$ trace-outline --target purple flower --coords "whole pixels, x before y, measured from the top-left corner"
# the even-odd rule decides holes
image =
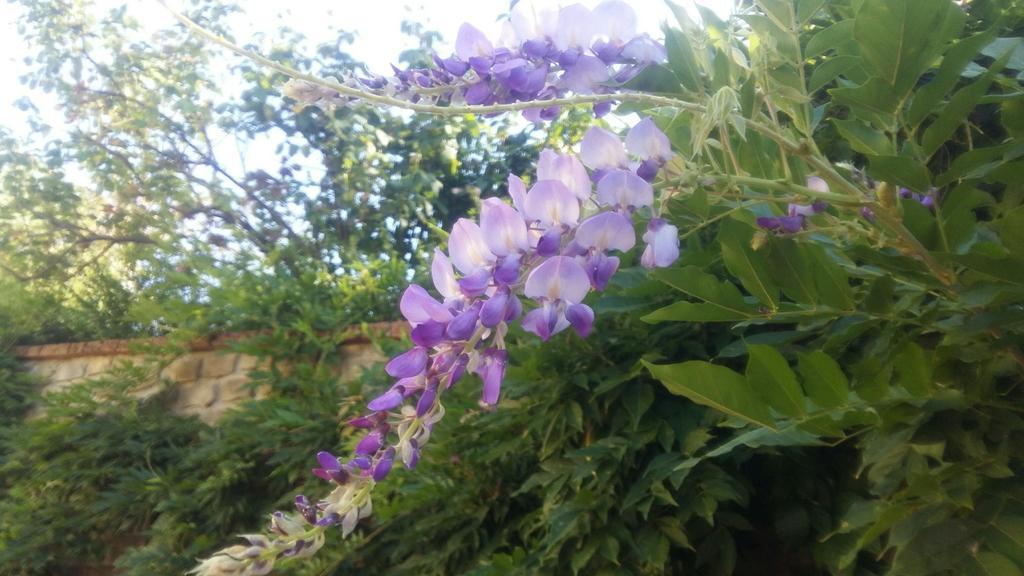
[[[437,393],[437,388],[436,385],[425,389],[418,400],[416,408],[416,413],[417,417],[424,417],[429,411],[433,409]]]
[[[617,270],[620,262],[619,258],[612,256],[610,257],[601,252],[590,254],[585,261],[585,268],[593,288],[598,291],[603,291],[606,287],[610,279]]]
[[[592,12],[595,34],[607,38],[610,44],[621,46],[636,35],[637,19],[636,13],[629,4],[620,0],[608,0],[597,5]]]
[[[344,484],[348,478],[348,474],[342,468],[338,458],[326,451],[322,451],[317,454],[317,459],[321,467],[312,469],[313,474],[325,480],[332,481],[338,484]]]
[[[562,232],[562,228],[552,228],[545,232],[538,240],[536,248],[537,255],[544,257],[552,256],[558,254],[561,247]]]
[[[929,210],[934,212],[935,208],[935,200],[933,196],[929,195],[925,195],[920,199],[921,204]]]
[[[539,224],[542,229],[547,229],[566,226],[573,227],[577,224],[580,210],[579,202],[575,195],[559,180],[539,180],[530,190],[525,199],[525,212],[529,221]]]
[[[582,247],[603,252],[609,250],[617,250],[625,252],[633,248],[636,241],[636,235],[632,223],[619,212],[602,212],[586,220],[579,225],[575,235],[575,241]]]
[[[641,161],[635,170],[635,173],[646,182],[652,183],[655,179],[662,165],[660,161],[652,159]]]
[[[412,283],[403,293],[400,303],[400,309],[403,315],[411,324],[416,325],[429,321],[446,322],[451,318],[451,314],[445,306],[434,299],[420,286]]]
[[[388,362],[385,367],[386,372],[393,377],[398,378],[405,378],[418,375],[423,372],[427,365],[428,357],[426,348],[418,346],[395,357]]]
[[[493,328],[505,320],[507,308],[509,304],[509,294],[505,291],[499,291],[489,298],[483,305],[480,312],[480,321],[482,325],[488,328]]]
[[[653,218],[648,224],[643,240],[647,245],[641,257],[641,263],[645,268],[667,267],[673,264],[679,257],[679,236],[677,227],[668,223],[664,220],[659,218]]]
[[[593,114],[595,118],[600,118],[604,116],[610,112],[612,108],[613,104],[611,101],[604,101],[593,104],[592,108]]]
[[[792,204],[788,204],[787,211],[787,215],[791,217],[798,216],[808,217],[826,210],[826,204],[820,200],[814,202],[810,205]]]
[[[382,433],[378,430],[373,430],[366,435],[358,444],[355,450],[357,454],[366,456],[375,454],[380,448],[383,442]]]
[[[482,57],[490,57],[494,51],[493,46],[484,33],[466,22],[460,28],[457,35],[455,44],[456,54],[462,61],[470,61],[471,58]]]
[[[416,345],[427,348],[432,347],[441,342],[444,338],[446,327],[445,323],[429,320],[413,328],[411,332],[411,338]]]
[[[594,25],[590,10],[581,4],[572,4],[561,9],[558,14],[557,27],[554,32],[552,40],[556,48],[563,51],[573,48],[584,49],[590,46],[594,32]]]
[[[803,228],[804,222],[804,216],[799,215],[793,216],[769,217],[758,217],[756,220],[757,225],[761,228],[780,233],[794,233],[799,231]]]
[[[466,354],[461,354],[452,365],[446,384],[446,389],[450,388],[455,383],[462,377],[468,364],[469,358]]]
[[[507,285],[515,283],[519,279],[520,271],[521,258],[519,254],[512,254],[500,259],[493,272],[493,279],[497,285]]]
[[[625,45],[620,55],[622,59],[635,62],[639,64],[658,63],[664,62],[667,58],[667,53],[665,47],[661,44],[655,41],[646,35],[642,35],[633,38]]]
[[[558,22],[558,12],[552,9],[543,2],[528,0],[522,0],[515,4],[510,14],[510,20],[511,36],[509,44],[526,42],[530,40],[544,41],[544,39],[552,37]]]
[[[650,184],[629,170],[616,169],[608,172],[597,184],[597,199],[600,204],[624,210],[649,206],[653,204],[653,189]]]
[[[646,117],[631,128],[627,135],[625,142],[626,150],[631,154],[638,157],[642,160],[654,160],[661,163],[667,162],[672,156],[671,145],[667,136],[658,128],[650,117]]]
[[[432,280],[436,289],[445,297],[446,301],[460,298],[460,291],[459,286],[456,280],[452,266],[446,255],[439,249],[435,247],[431,268]]]
[[[626,152],[620,139],[615,135],[599,127],[593,126],[584,135],[580,144],[580,157],[584,165],[593,170],[605,170],[611,168],[625,168],[628,164]]]
[[[570,90],[579,94],[590,94],[595,86],[607,82],[609,78],[608,66],[597,57],[588,55],[581,55],[573,65],[567,67],[559,83],[560,87]]]
[[[461,292],[466,298],[473,298],[481,295],[485,293],[490,285],[491,275],[487,269],[483,268],[479,268],[470,273],[457,281]]]
[[[508,354],[506,350],[493,348],[489,348],[482,354],[476,370],[483,380],[482,403],[489,406],[497,404],[508,358]]]
[[[806,186],[810,188],[819,192],[829,192],[829,187],[826,181],[819,177],[815,176],[811,176],[806,179]]]
[[[495,256],[490,251],[484,236],[479,226],[475,223],[462,217],[455,224],[449,238],[449,252],[451,261],[458,270],[464,274],[471,274],[479,269],[489,267],[495,261]]]
[[[483,203],[481,210],[481,232],[490,251],[494,256],[503,257],[512,254],[526,252],[529,248],[529,243],[526,225],[520,213],[497,198],[487,198]]]
[[[388,475],[392,467],[395,453],[395,449],[389,447],[374,466],[373,468],[372,475],[374,481],[379,482],[385,479]]]
[[[559,154],[550,149],[545,148],[540,154],[537,164],[537,180],[556,180],[562,182],[579,200],[584,201],[590,197],[592,189],[591,181],[584,166],[574,154]]]
[[[572,304],[567,307],[565,314],[568,321],[581,338],[586,338],[591,331],[594,319],[594,312],[590,307],[584,304]]]
[[[446,335],[449,339],[457,341],[468,340],[472,335],[476,327],[481,304],[477,303],[457,315],[447,326]]]
[[[401,406],[404,400],[404,388],[401,386],[394,386],[383,394],[372,400],[368,404],[368,408],[376,412],[384,412],[389,411]]]
[[[525,214],[525,201],[527,193],[525,185],[521,179],[517,175],[510,174],[508,177],[508,187],[509,195],[513,201],[513,205],[520,214]]]
[[[573,258],[562,256],[555,256],[546,260],[531,272],[526,282],[524,293],[529,298],[545,298],[551,300],[562,300],[572,303],[580,303],[590,289],[590,280],[582,266]]]
[[[463,93],[463,97],[466,103],[470,105],[485,105],[492,104],[494,99],[494,93],[489,81],[483,80],[467,87]]]

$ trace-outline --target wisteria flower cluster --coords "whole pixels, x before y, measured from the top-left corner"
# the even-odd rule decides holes
[[[774,217],[760,217],[756,220],[758,227],[781,234],[790,234],[798,232],[804,229],[806,224],[806,218],[822,212],[828,207],[823,200],[817,200],[809,205],[791,203],[787,206],[787,215]],[[821,177],[813,176],[806,179],[807,188],[820,192],[829,192],[829,186]]]
[[[913,191],[906,187],[901,187],[899,190],[900,199],[917,201],[930,211],[935,211],[935,201],[934,192],[932,191],[926,194],[920,194]]]
[[[672,155],[668,139],[648,117],[630,129],[624,143],[616,134],[592,126],[581,141],[580,155],[543,150],[537,163],[536,177],[529,187],[517,174],[507,178],[511,204],[495,197],[483,201],[478,222],[460,218],[449,235],[447,254],[436,248],[430,272],[439,299],[419,285],[410,285],[401,296],[400,311],[410,325],[413,347],[389,360],[384,369],[396,381],[389,389],[368,403],[369,412],[349,423],[365,431],[351,459],[343,460],[323,451],[317,455],[319,466],[312,473],[334,485],[331,494],[314,504],[301,495],[296,498],[297,514],[275,513],[271,520],[271,535],[244,535],[248,544],[231,547],[202,562],[193,572],[204,576],[268,574],[278,558],[310,556],[324,543],[323,529],[337,524],[346,536],[372,511],[371,489],[390,474],[397,460],[408,469],[415,468],[437,422],[444,418],[443,394],[471,372],[482,378],[481,405],[492,408],[498,402],[508,359],[506,336],[514,322],[545,341],[570,327],[583,338],[593,330],[594,311],[583,302],[590,290],[603,291],[621,263],[617,254],[631,250],[637,242],[633,216],[649,216],[641,261],[647,267],[669,267],[679,256],[678,229],[655,215],[653,180]]]
[[[433,68],[394,69],[394,76],[351,77],[345,82],[362,90],[367,89],[417,102],[460,103],[475,105],[551,100],[566,94],[610,93],[649,64],[665,61],[665,47],[647,35],[636,33],[637,18],[633,9],[622,0],[606,0],[592,10],[581,4],[575,4],[556,10],[528,1],[517,2],[504,26],[501,37],[495,43],[471,24],[463,24],[457,35],[454,54],[444,58],[435,54]],[[291,80],[284,94],[301,102],[323,106],[343,103],[346,98],[328,89],[300,80]],[[532,121],[550,120],[559,114],[559,106],[540,106],[523,112]],[[600,116],[610,110],[612,102],[602,102],[594,105],[595,115]]]

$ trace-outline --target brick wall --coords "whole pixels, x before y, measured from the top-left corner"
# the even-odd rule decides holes
[[[136,389],[135,393],[143,397],[159,390],[162,381],[170,381],[178,388],[173,410],[180,414],[195,414],[208,423],[215,423],[227,409],[243,400],[260,396],[263,392],[248,386],[250,372],[260,367],[261,358],[229,351],[231,342],[256,335],[250,332],[226,334],[193,342],[188,347],[189,351],[175,358],[148,382]],[[153,358],[138,352],[141,345],[161,345],[162,338],[133,340],[112,340],[16,347],[15,354],[40,379],[43,393],[55,391],[103,374],[119,363],[142,365]],[[358,376],[364,368],[385,359],[366,333],[354,331],[344,338],[339,350],[341,361],[338,377],[344,381]],[[405,325],[400,323],[381,323],[368,326],[368,331],[375,336],[397,338],[405,334]]]

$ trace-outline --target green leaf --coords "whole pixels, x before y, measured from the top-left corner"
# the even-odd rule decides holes
[[[676,95],[680,94],[681,83],[672,70],[661,65],[648,65],[636,76],[620,86],[626,89],[655,94]]]
[[[967,520],[949,519],[923,528],[904,546],[899,548],[893,558],[893,574],[938,574],[952,569],[952,573],[965,573],[962,568],[958,570],[957,565],[965,561],[981,526]]]
[[[718,237],[722,252],[723,260],[730,273],[737,278],[748,291],[763,304],[774,310],[779,306],[778,289],[772,281],[763,254],[754,251],[750,244],[755,230],[740,222],[731,220],[722,225]]]
[[[695,303],[684,301],[679,301],[649,313],[641,318],[644,322],[655,323],[668,321],[683,322],[736,322],[751,319],[760,316],[756,311],[744,312],[723,308],[717,304],[707,303]]]
[[[987,540],[990,546],[999,553],[1010,556],[1019,562],[1024,562],[1024,517],[1004,513],[991,523]]]
[[[773,280],[782,288],[783,293],[796,302],[805,305],[815,305],[822,304],[841,309],[852,309],[854,302],[848,276],[833,257],[820,245],[806,242],[800,242],[787,238],[772,238],[768,259]]]
[[[1015,47],[1011,45],[989,68],[978,80],[961,89],[953,96],[934,121],[924,132],[921,144],[925,155],[929,157],[936,152],[962,123],[981,98],[985,94],[996,75],[1002,70]]]
[[[694,550],[689,541],[687,536],[680,526],[679,520],[673,517],[670,517],[659,520],[658,527],[669,539],[675,545],[685,549]]]
[[[850,145],[856,151],[866,155],[883,156],[891,156],[895,154],[894,145],[884,134],[857,120],[834,119],[832,121],[841,135]]]
[[[920,241],[922,245],[931,250],[939,249],[939,235],[938,224],[934,214],[921,203],[914,200],[906,200],[902,202],[903,216],[903,222],[906,228]]]
[[[946,194],[941,206],[941,224],[950,252],[961,253],[970,245],[977,233],[977,218],[974,210],[992,203],[991,196],[975,187],[968,181],[954,188]],[[1024,242],[1021,242],[1021,252],[1024,252]],[[1024,224],[1024,219],[1019,223]]]
[[[770,249],[768,253],[768,259],[775,281],[781,288],[783,293],[792,300],[800,304],[815,304],[819,301],[814,282],[810,275],[809,263],[803,255],[801,245],[792,239],[773,237],[770,242]]]
[[[783,356],[775,348],[763,345],[750,345],[748,348],[749,358],[746,371],[747,380],[751,387],[762,395],[770,405],[781,413],[793,417],[804,416],[804,396],[794,373]]]
[[[868,311],[877,314],[883,314],[887,313],[891,310],[895,284],[891,276],[886,275],[878,278],[872,285],[864,301],[864,308]]]
[[[901,156],[882,156],[868,155],[869,167],[868,171],[875,179],[901,185],[917,191],[926,191],[931,185],[930,174],[925,166],[909,158]]]
[[[947,171],[937,177],[935,181],[935,186],[944,186],[958,179],[983,179],[996,169],[1013,160],[1024,156],[1024,144],[1012,140],[1004,144],[974,149],[959,155],[952,163]]]
[[[992,228],[997,232],[1004,247],[1014,254],[1024,254],[1024,206],[1020,206],[1013,210],[1005,213],[1002,217],[991,224]],[[977,191],[977,192],[987,198],[986,194]],[[971,207],[976,207],[979,203]]]
[[[834,80],[837,77],[844,74],[852,68],[860,66],[861,60],[854,56],[836,56],[826,60],[815,67],[808,81],[808,92],[813,93],[817,91]]]
[[[759,39],[761,46],[771,45],[777,56],[794,63],[799,62],[800,50],[795,37],[787,31],[780,28],[772,18],[759,14],[754,13],[738,16],[750,25],[755,34]],[[788,14],[782,22],[788,21]]]
[[[799,357],[798,366],[808,396],[819,406],[823,408],[832,408],[845,404],[849,395],[849,385],[848,380],[836,361],[830,356],[819,349]]]
[[[1011,560],[1000,554],[986,551],[978,554],[976,559],[982,570],[982,574],[986,576],[1021,576],[1023,571]]]
[[[913,396],[926,396],[933,387],[933,382],[931,360],[928,354],[917,343],[907,343],[894,359],[897,372],[897,382]]]
[[[630,416],[631,422],[634,429],[638,426],[641,420],[654,402],[654,392],[650,384],[637,384],[629,388],[624,397],[624,404]]]
[[[1024,99],[1016,99],[1003,102],[1000,106],[1000,119],[1004,127],[1011,136],[1018,140],[1024,139]]]
[[[824,247],[817,244],[805,244],[801,248],[809,261],[815,288],[819,296],[821,303],[839,309],[852,309],[854,304],[853,294],[849,282],[849,276]]]
[[[901,100],[900,95],[895,92],[894,88],[879,78],[872,77],[859,86],[845,86],[827,91],[837,103],[848,105],[856,116],[890,132],[894,131],[896,122],[895,111]]]
[[[827,0],[797,0],[796,4],[797,10],[797,25],[802,26],[808,21],[825,5]]]
[[[697,92],[701,89],[700,72],[690,43],[685,33],[675,29],[665,28],[665,44],[669,66],[681,83],[690,91]]]
[[[973,270],[1000,280],[1024,287],[1024,258],[999,258],[977,253],[971,253],[964,255],[951,255],[950,258],[956,262]]]
[[[660,381],[671,393],[685,397],[696,403],[707,406],[766,428],[775,429],[775,422],[764,403],[743,376],[728,368],[701,361],[690,361],[677,364],[663,365],[656,365],[643,361],[653,377]]]
[[[838,22],[816,33],[808,42],[804,51],[804,57],[810,59],[851,41],[853,39],[854,23],[854,19],[846,19]]]
[[[964,17],[959,8],[949,0],[864,0],[855,18],[853,35],[859,46],[865,62],[882,79],[894,88],[898,97],[902,98],[941,52],[947,42],[957,34],[962,26]]]
[[[717,317],[721,322],[736,318],[745,319],[760,315],[758,310],[746,302],[736,286],[726,281],[720,281],[714,276],[703,271],[695,266],[659,270],[653,273],[654,277],[691,297],[701,300],[704,304],[698,304],[699,308],[671,305],[643,317],[646,322],[655,322],[667,320],[689,321],[688,314],[694,314],[711,320]]]
[[[915,93],[913,102],[907,114],[907,121],[910,126],[915,127],[930,113],[946,93],[954,87],[959,80],[961,73],[977,56],[982,47],[988,44],[995,35],[994,31],[983,32],[962,40],[955,44],[944,56],[938,71],[932,79]]]

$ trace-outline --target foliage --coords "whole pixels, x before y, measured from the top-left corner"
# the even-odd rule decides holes
[[[1017,574],[1024,568],[1024,498],[1020,486],[1024,259],[1020,146],[1021,10],[1015,2],[760,0],[727,22],[703,10],[703,29],[676,10],[679,22],[665,29],[668,63],[639,75],[629,87],[701,104],[702,110],[623,103],[658,120],[679,156],[660,185],[663,215],[683,232],[684,253],[677,266],[649,275],[627,260],[610,289],[591,301],[600,321],[585,342],[562,334],[544,346],[517,332],[503,400],[496,413],[478,410],[473,382],[462,382],[416,473],[393,473],[382,486],[375,516],[349,540],[332,539],[314,562],[285,565],[285,573],[402,573]],[[189,74],[207,74],[205,52],[176,33],[168,33],[192,66],[168,67],[155,46],[135,54],[110,24],[113,45],[139,60],[110,72],[182,80],[146,106],[120,109],[123,118],[148,109],[139,127],[91,137],[117,138],[148,185],[132,190],[129,171],[108,150],[85,163],[129,198],[169,198],[101,225],[154,231],[160,240],[123,257],[139,264],[137,317],[190,329],[273,326],[271,333],[242,346],[277,363],[256,375],[273,393],[230,414],[216,429],[162,411],[163,398],[95,400],[142,378],[132,374],[52,398],[46,417],[5,431],[0,512],[0,567],[11,573],[61,573],[72,559],[111,560],[120,553],[109,527],[146,538],[116,561],[129,574],[176,573],[238,533],[251,531],[270,510],[287,507],[290,493],[321,491],[306,473],[315,451],[353,443],[343,422],[386,385],[382,370],[341,388],[331,372],[338,327],[387,315],[407,273],[438,240],[434,232],[476,205],[467,185],[477,181],[486,196],[537,152],[531,139],[495,159],[493,139],[508,134],[469,117],[450,122],[363,110],[289,112],[273,94],[282,78],[242,64],[248,87],[237,105],[209,106]],[[285,130],[286,172],[195,182],[215,166],[201,144],[204,125],[245,136]],[[77,211],[90,204],[52,167],[28,154],[5,173],[4,191],[24,209],[31,192],[53,194],[60,221],[94,223]],[[803,184],[810,174],[828,181],[828,207],[791,234],[766,231],[756,221],[812,199]],[[29,17],[51,68],[88,60],[58,34],[58,3]],[[307,62],[293,45],[272,56],[325,75],[354,64],[328,48]],[[25,277],[69,256],[61,246],[28,243],[30,258],[4,262]],[[324,178],[304,180],[290,166],[306,146],[323,154]],[[224,245],[183,225],[194,208],[230,238]],[[273,216],[295,209],[309,226],[291,235]],[[56,89],[78,113],[98,112],[71,98],[76,83]],[[85,94],[109,88],[100,72],[83,78]],[[3,372],[3,384],[18,388],[25,379]],[[65,149],[81,154],[86,139],[75,137]],[[553,126],[573,139],[575,120]],[[169,157],[207,169],[182,170]],[[156,115],[174,109],[174,122]]]
[[[836,573],[852,570],[906,574],[961,573],[1012,573],[1024,550],[1013,536],[1021,519],[1017,439],[1024,430],[1019,413],[1022,333],[1016,320],[1024,294],[1015,273],[1021,257],[1016,229],[1022,200],[1015,149],[1017,134],[1006,112],[1020,101],[1021,39],[1007,36],[1019,29],[1019,17],[984,2],[963,9],[951,3],[867,0],[852,3],[764,2],[740,17],[750,34],[748,46],[727,41],[735,23],[705,22],[726,32],[708,62],[694,56],[695,35],[669,29],[674,46],[666,74],[698,81],[697,89],[736,94],[735,109],[709,109],[717,123],[684,114],[659,116],[686,161],[678,179],[665,185],[680,192],[667,207],[681,230],[691,230],[686,266],[655,276],[676,291],[678,301],[644,317],[651,322],[729,322],[734,340],[709,351],[707,360],[644,363],[669,391],[731,415],[736,442],[767,430],[781,443],[787,434],[802,433],[818,441],[857,447],[856,459],[845,466],[849,479],[836,475],[829,523],[815,527],[814,561],[821,569]],[[814,172],[846,195],[795,234],[779,236],[757,230],[754,217],[770,215],[766,196],[782,178],[790,181]],[[782,116],[775,133],[750,127],[767,116]],[[727,177],[703,181],[724,167]],[[804,510],[809,518],[826,511]]]

